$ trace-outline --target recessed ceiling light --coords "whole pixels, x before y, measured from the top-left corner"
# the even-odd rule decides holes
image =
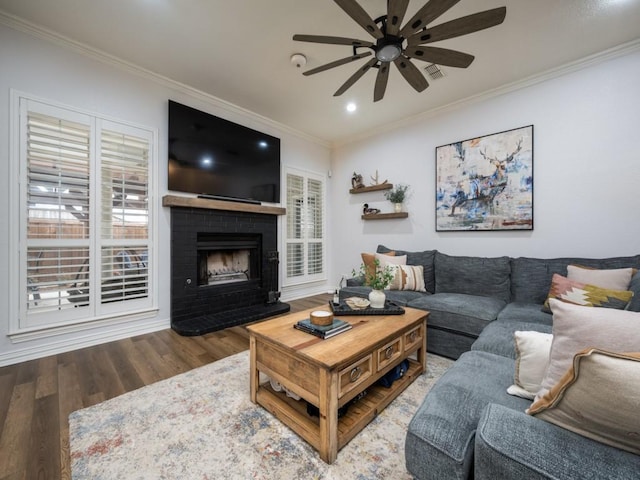
[[[355,103],[351,102],[346,105],[346,110],[350,113],[352,113],[356,111],[357,109],[357,107]]]

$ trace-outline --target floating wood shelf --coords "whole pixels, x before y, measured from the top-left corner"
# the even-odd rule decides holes
[[[163,206],[174,207],[199,208],[216,210],[237,211],[253,213],[258,213],[276,215],[286,215],[286,209],[281,207],[267,206],[245,203],[190,197],[170,195],[165,195],[162,202]]]
[[[353,188],[348,191],[352,194],[356,194],[377,191],[388,190],[393,188],[393,184],[387,183],[376,185],[362,187],[357,189]]]
[[[392,213],[388,213],[366,214],[361,215],[361,219],[366,220],[374,220],[393,219],[397,219],[408,218],[408,212],[397,212]]]

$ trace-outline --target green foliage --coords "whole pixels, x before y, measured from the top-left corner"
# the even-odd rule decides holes
[[[379,260],[375,259],[374,261],[375,265],[375,269],[373,273],[369,272],[364,264],[361,264],[359,272],[352,270],[352,275],[356,276],[360,276],[364,278],[365,284],[371,287],[375,290],[382,290],[390,285],[394,278],[394,270],[389,266],[381,268]]]
[[[403,203],[406,198],[409,186],[405,184],[397,184],[393,189],[386,191],[384,195],[386,199],[393,203]]]

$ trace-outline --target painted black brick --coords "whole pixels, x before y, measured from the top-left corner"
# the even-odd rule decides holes
[[[244,323],[240,315],[233,315],[233,310],[240,310],[248,307],[264,305],[267,300],[270,287],[268,280],[272,278],[276,279],[275,291],[278,289],[277,278],[277,264],[275,274],[270,270],[271,266],[267,260],[267,253],[277,251],[277,219],[275,215],[177,207],[171,207],[171,322],[173,326],[195,321],[207,323],[210,327],[207,332],[231,326],[229,322],[236,324]],[[197,239],[198,233],[213,234],[219,233],[258,234],[262,240],[261,280],[218,286],[197,286]],[[219,325],[210,325],[216,322],[216,317],[220,317]]]

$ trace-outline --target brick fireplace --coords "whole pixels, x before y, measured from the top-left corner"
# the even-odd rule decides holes
[[[289,305],[279,301],[277,234],[277,216],[284,213],[284,209],[185,197],[165,196],[162,205],[171,207],[171,327],[181,335],[198,335],[250,322],[289,311]]]

